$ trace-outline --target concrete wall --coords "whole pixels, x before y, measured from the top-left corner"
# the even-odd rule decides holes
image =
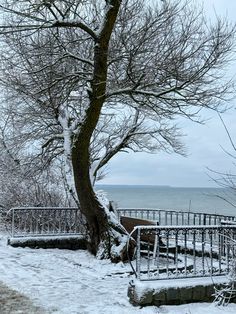
[[[214,286],[219,287],[229,280],[224,276],[214,276],[216,277],[194,278],[188,278],[163,280],[151,281],[141,281],[135,280],[129,283],[128,294],[130,301],[133,305],[142,305],[140,306],[153,305],[159,306],[164,305],[176,305],[188,303],[199,302],[211,302],[215,299],[213,295],[215,291]],[[236,301],[235,299],[230,301]]]
[[[40,237],[35,237],[13,238],[9,238],[8,241],[8,245],[10,245],[14,247],[23,247],[38,248],[42,248],[46,249],[48,248],[69,249],[74,250],[81,249],[85,249],[87,248],[87,244],[86,240],[84,236],[76,235],[77,236],[73,236],[47,237],[44,236]]]

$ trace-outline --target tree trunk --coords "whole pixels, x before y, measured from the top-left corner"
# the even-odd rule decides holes
[[[111,260],[117,262],[126,258],[126,247],[128,236],[126,231],[118,221],[117,217],[97,198],[90,181],[90,161],[89,150],[91,138],[98,122],[102,107],[105,100],[106,90],[107,72],[108,66],[107,66],[109,43],[120,6],[122,0],[106,0],[106,6],[104,20],[98,33],[94,45],[94,66],[93,79],[91,83],[91,88],[88,92],[90,102],[87,106],[86,113],[78,134],[74,139],[72,151],[72,162],[75,181],[75,185],[80,205],[81,210],[87,220],[87,224],[89,236],[89,248],[92,253],[98,255],[102,258],[111,258]]]
[[[109,258],[114,262],[123,261],[127,259],[127,243],[129,236],[123,226],[119,223],[118,219],[113,212],[110,212],[106,205],[101,202],[96,195],[90,182],[89,167],[89,155],[81,147],[81,141],[74,145],[72,152],[73,169],[74,171],[75,185],[80,204],[81,211],[86,219],[88,234],[88,241],[89,245],[88,248],[92,253],[100,258]],[[131,242],[130,250],[133,250],[133,242]]]

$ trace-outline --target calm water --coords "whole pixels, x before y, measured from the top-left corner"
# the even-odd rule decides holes
[[[217,188],[179,188],[171,187],[149,186],[102,185],[97,185],[96,190],[103,190],[107,193],[107,197],[115,202],[119,207],[128,208],[134,207],[135,208],[153,208],[164,209],[183,210],[201,212],[235,215],[236,213],[236,208],[226,202],[218,197],[220,196],[225,198],[236,205],[236,195],[234,195],[225,189]]]

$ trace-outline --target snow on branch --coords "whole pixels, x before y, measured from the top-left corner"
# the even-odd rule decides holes
[[[84,23],[80,21],[74,20],[58,20],[51,24],[51,27],[74,27],[79,28],[84,31],[88,34],[94,39],[96,40],[97,39],[97,35],[96,34],[89,26]]]

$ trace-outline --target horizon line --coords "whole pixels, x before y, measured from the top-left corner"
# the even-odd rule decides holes
[[[224,187],[216,186],[177,186],[157,184],[122,184],[110,183],[112,184],[106,183],[96,183],[95,186],[141,186],[139,187],[143,186],[158,187],[177,188],[217,188],[221,189]]]

